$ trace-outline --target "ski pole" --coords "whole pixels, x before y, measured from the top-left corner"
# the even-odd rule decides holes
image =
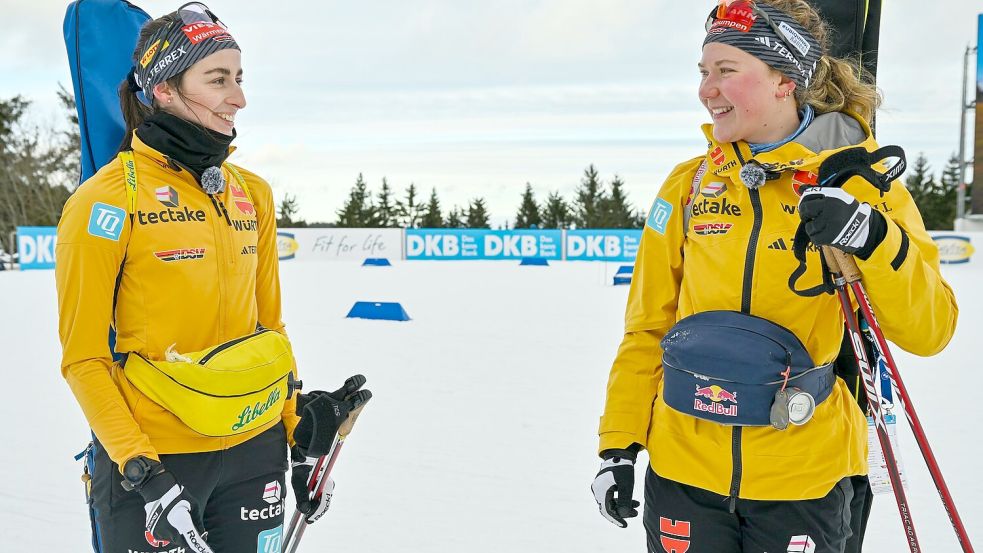
[[[974,549],[971,543],[922,426],[899,373],[897,365],[875,316],[861,279],[861,273],[853,258],[845,253],[834,248],[824,247],[828,264],[832,267],[836,267],[845,286],[849,286],[875,338],[879,353],[886,360],[894,386],[903,404],[905,413],[948,516],[964,553],[973,553]],[[873,386],[872,370],[868,363],[864,369],[864,378],[871,406],[876,405],[876,393]],[[855,352],[863,349],[858,328],[855,332],[851,329]],[[848,302],[844,306],[844,313],[849,325],[851,319],[856,323]],[[900,483],[895,484],[892,471],[892,484],[895,488],[896,498]],[[880,437],[882,419],[878,420],[878,434]],[[912,526],[909,536],[909,546],[914,535]],[[871,408],[879,413],[880,405]],[[903,506],[899,498],[899,510]],[[838,281],[838,291],[842,290]],[[906,515],[902,510],[902,520]]]
[[[837,294],[850,337],[850,341],[862,376],[870,410],[874,419],[876,432],[882,450],[909,548],[912,553],[920,553],[921,549],[916,535],[906,494],[903,487],[895,454],[889,436],[874,383],[874,375],[866,353],[860,328],[851,306],[846,280],[839,265],[839,258],[834,256],[833,248],[825,246],[821,249],[832,274]]]
[[[365,405],[372,396],[370,390],[360,390],[353,395],[358,406],[350,412],[348,417],[340,427],[328,453],[319,457],[308,481],[308,488],[312,499],[320,500],[325,486],[331,471],[339,455],[343,443],[352,430],[355,422]],[[295,553],[309,523],[301,520],[303,515],[299,509],[295,508],[285,536],[282,553]]]

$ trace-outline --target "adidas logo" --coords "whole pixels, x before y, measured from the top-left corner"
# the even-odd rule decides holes
[[[780,238],[767,247],[768,249],[783,250],[787,251],[789,249],[786,243],[783,238]]]

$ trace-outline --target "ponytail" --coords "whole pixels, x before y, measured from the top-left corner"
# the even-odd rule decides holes
[[[128,77],[118,86],[118,93],[120,100],[120,105],[125,125],[125,132],[117,153],[132,149],[132,132],[143,123],[146,118],[160,109],[153,97],[153,91],[144,91],[144,95],[151,104],[149,106],[140,100],[137,92],[131,89],[129,81],[132,77]],[[136,46],[132,57],[135,65],[137,63],[145,50],[149,39],[160,29],[178,20],[177,11],[151,21],[146,24],[141,28]],[[180,83],[183,76],[179,75],[165,81],[172,87],[180,92]]]
[[[794,91],[797,105],[811,105],[818,114],[848,110],[854,112],[870,124],[877,108],[881,102],[881,96],[869,75],[862,71],[862,67],[858,60],[837,58],[827,55],[821,57],[807,89]],[[813,7],[804,0],[761,0],[785,13],[797,21],[816,38],[824,51],[829,51],[829,42],[830,30]]]

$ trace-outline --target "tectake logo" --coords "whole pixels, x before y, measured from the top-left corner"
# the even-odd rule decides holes
[[[281,486],[279,481],[273,481],[266,484],[264,490],[262,499],[270,504],[275,504],[280,502],[281,498]]]
[[[168,207],[177,207],[179,204],[178,195],[175,189],[169,186],[164,186],[155,189],[156,199],[162,204]]]
[[[809,535],[798,535],[792,537],[788,545],[787,550],[788,553],[814,553],[816,550],[816,545]]]
[[[118,241],[122,231],[123,223],[126,213],[122,208],[98,202],[94,202],[90,214],[88,229],[88,234],[98,237]]]
[[[700,192],[703,197],[710,198],[716,198],[726,192],[727,188],[726,183],[722,182],[713,182],[703,187]]]
[[[271,481],[265,485],[262,498],[270,506],[259,509],[248,509],[244,507],[240,507],[240,519],[244,521],[269,520],[277,517],[283,514],[282,495],[282,488],[279,481]]]

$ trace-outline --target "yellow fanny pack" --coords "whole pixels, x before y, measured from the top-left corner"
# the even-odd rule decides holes
[[[129,382],[150,399],[174,414],[193,430],[206,436],[221,437],[244,433],[280,419],[288,394],[288,384],[292,377],[293,357],[288,339],[280,333],[266,329],[220,344],[199,352],[180,354],[168,349],[165,361],[149,360],[136,353],[129,353],[123,372]]]

